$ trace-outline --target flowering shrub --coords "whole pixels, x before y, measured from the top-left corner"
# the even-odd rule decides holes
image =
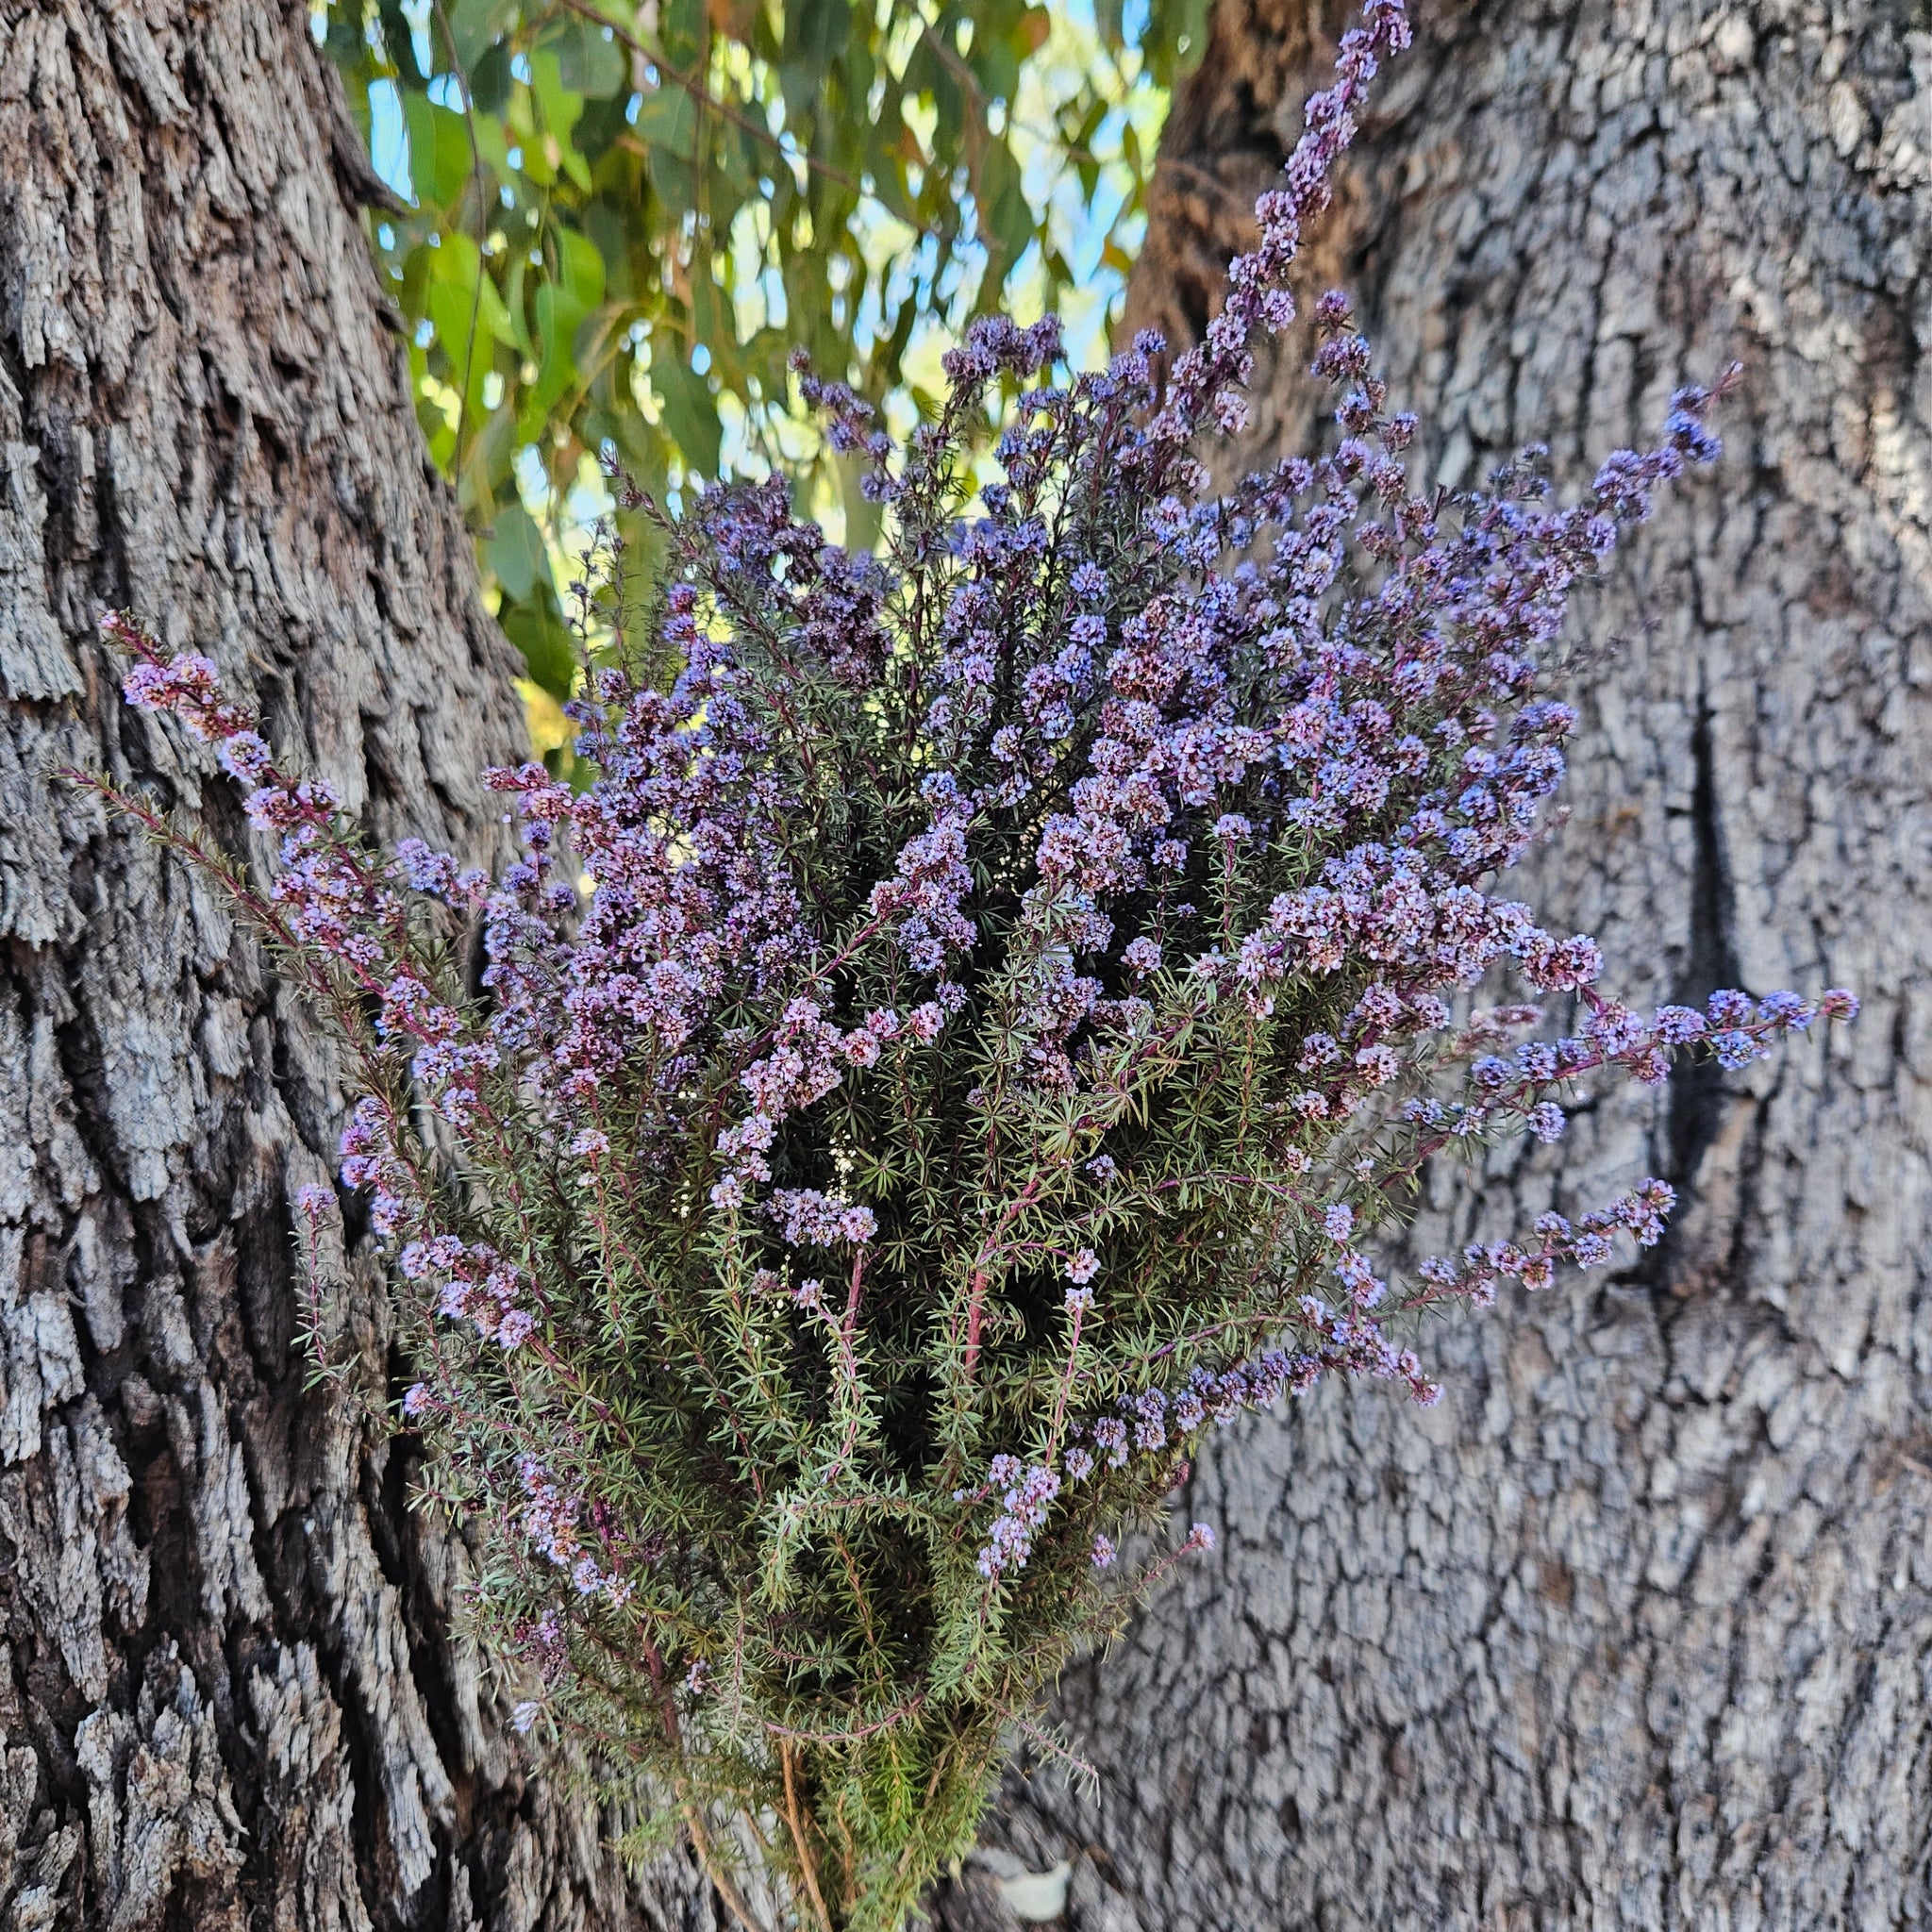
[[[520,826],[521,857],[494,880],[415,841],[373,852],[322,783],[291,777],[201,657],[169,658],[125,620],[128,697],[214,744],[281,857],[268,891],[238,890],[358,1050],[367,1086],[342,1141],[342,1179],[397,1258],[420,1370],[401,1407],[490,1543],[475,1607],[482,1631],[532,1689],[518,1717],[575,1734],[611,1778],[668,1788],[735,1909],[751,1916],[710,1827],[728,1809],[808,1924],[894,1927],[941,1860],[968,1841],[1008,1734],[1068,1655],[1110,1628],[1153,1571],[1122,1574],[1123,1531],[1153,1521],[1206,1428],[1338,1374],[1386,1378],[1425,1403],[1440,1392],[1407,1338],[1419,1316],[1658,1241],[1672,1191],[1649,1179],[1598,1211],[1424,1263],[1406,1286],[1382,1279],[1366,1247],[1432,1156],[1512,1135],[1560,1136],[1565,1083],[1613,1068],[1654,1083],[1684,1054],[1741,1065],[1853,999],[1734,992],[1641,1016],[1598,992],[1599,951],[1495,892],[1561,778],[1574,712],[1540,691],[1569,597],[1685,466],[1714,458],[1706,391],[1682,391],[1655,448],[1611,456],[1580,504],[1554,503],[1532,452],[1466,497],[1418,493],[1403,463],[1410,441],[1339,296],[1321,301],[1316,372],[1336,390],[1334,446],[1211,495],[1191,445],[1241,425],[1252,335],[1293,319],[1286,275],[1379,58],[1407,39],[1398,0],[1370,0],[1207,337],[1157,384],[1145,339],[1105,373],[1021,393],[971,515],[965,447],[995,385],[1038,383],[1058,355],[1055,325],[982,322],[950,359],[951,400],[899,453],[840,386],[802,378],[888,512],[884,555],[848,556],[791,514],[781,482],[709,491],[667,532],[672,562],[650,596],[659,660],[594,670],[574,712],[593,782],[576,791],[536,764],[489,774]],[[1469,992],[1502,969],[1575,1026],[1555,1038],[1533,1003],[1471,1012]],[[479,926],[487,965],[468,983],[463,935]]]

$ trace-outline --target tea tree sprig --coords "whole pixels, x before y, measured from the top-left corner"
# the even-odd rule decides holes
[[[1661,1180],[1390,1279],[1373,1256],[1431,1158],[1564,1130],[1563,1098],[1583,1075],[1660,1080],[1686,1057],[1739,1067],[1857,1001],[1730,991],[1641,1015],[1604,994],[1595,942],[1545,930],[1498,886],[1539,831],[1576,717],[1547,691],[1571,600],[1686,469],[1714,460],[1713,390],[1681,390],[1653,447],[1612,454],[1578,502],[1557,501],[1534,449],[1457,497],[1413,482],[1412,438],[1338,294],[1316,308],[1314,371],[1335,392],[1334,435],[1217,497],[1191,449],[1240,425],[1254,339],[1294,323],[1288,275],[1380,60],[1408,40],[1396,0],[1370,0],[1202,343],[1158,375],[1163,344],[1144,338],[1106,371],[1055,384],[1056,325],[981,322],[949,358],[950,399],[900,452],[840,386],[801,378],[885,514],[879,555],[848,555],[793,515],[781,483],[712,489],[662,525],[667,564],[616,633],[653,640],[639,661],[592,667],[571,708],[591,785],[574,791],[535,763],[487,774],[519,830],[519,858],[491,878],[414,841],[376,853],[321,784],[286,772],[208,660],[113,619],[130,700],[213,747],[280,857],[264,889],[138,800],[108,795],[230,888],[354,1045],[365,1089],[342,1139],[343,1202],[392,1253],[417,1376],[399,1407],[430,1448],[434,1492],[472,1514],[488,1550],[470,1612],[525,1691],[519,1719],[577,1739],[608,1790],[667,1794],[741,1918],[753,1920],[721,1847],[755,1843],[799,1924],[888,1932],[973,1830],[1004,1747],[1058,1669],[1208,1532],[1130,1574],[1127,1533],[1158,1524],[1207,1429],[1340,1375],[1385,1379],[1423,1403],[1441,1393],[1417,1347],[1424,1319],[1658,1241],[1673,1196]],[[997,444],[1000,478],[970,493],[968,434],[1003,387],[1021,391]],[[583,615],[633,595],[615,536],[605,537]],[[473,930],[487,960],[477,999],[455,967]]]

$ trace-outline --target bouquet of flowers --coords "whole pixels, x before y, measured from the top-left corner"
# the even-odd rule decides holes
[[[1418,490],[1404,462],[1417,425],[1389,401],[1341,297],[1319,303],[1314,370],[1336,392],[1332,445],[1213,493],[1194,449],[1241,425],[1253,338],[1293,323],[1288,274],[1380,59],[1407,42],[1400,0],[1369,0],[1203,343],[1163,368],[1158,341],[1056,385],[1057,327],[980,321],[948,359],[950,400],[898,450],[842,386],[800,375],[886,514],[880,554],[847,554],[791,513],[781,479],[706,490],[667,527],[669,563],[624,625],[650,648],[606,651],[573,705],[581,786],[533,763],[489,774],[520,826],[521,856],[495,878],[412,841],[372,850],[324,783],[289,773],[208,662],[113,618],[134,704],[174,715],[248,789],[248,817],[280,844],[271,884],[229,883],[353,1048],[364,1089],[342,1139],[342,1194],[305,1194],[310,1224],[341,1210],[392,1248],[418,1376],[399,1406],[431,1448],[434,1488],[484,1528],[475,1625],[528,1691],[518,1719],[574,1736],[605,1786],[666,1795],[734,1909],[756,1924],[736,1863],[756,1857],[802,1924],[892,1929],[943,1860],[967,1844],[1008,1741],[1065,1658],[1116,1627],[1136,1592],[1208,1532],[1129,1566],[1127,1533],[1156,1526],[1205,1429],[1341,1374],[1437,1397],[1413,1333],[1424,1315],[1658,1240],[1672,1191],[1649,1179],[1601,1209],[1382,1278],[1369,1250],[1430,1158],[1513,1135],[1560,1136],[1566,1082],[1607,1070],[1656,1083],[1685,1054],[1740,1065],[1854,1000],[1733,991],[1641,1015],[1599,992],[1600,953],[1497,892],[1561,778],[1574,712],[1542,691],[1569,600],[1676,475],[1717,456],[1705,390],[1680,391],[1655,448],[1611,455],[1581,502],[1554,502],[1534,451],[1457,498]],[[589,614],[634,596],[608,530],[583,591]],[[972,448],[1004,394],[998,482],[972,489]],[[1503,969],[1537,1002],[1473,1009],[1473,991]],[[138,799],[117,803],[218,869],[219,857]]]

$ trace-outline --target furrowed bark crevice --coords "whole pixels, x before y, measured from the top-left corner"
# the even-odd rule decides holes
[[[1707,692],[1700,684],[1690,744],[1693,773],[1690,811],[1693,859],[1688,886],[1689,928],[1683,962],[1671,998],[1701,1009],[1709,991],[1739,986],[1740,974],[1733,940],[1735,906],[1726,866],[1716,790],[1711,715]],[[1670,1082],[1666,1096],[1661,1173],[1679,1191],[1680,1210],[1659,1246],[1641,1257],[1627,1279],[1654,1290],[1684,1285],[1697,1266],[1685,1256],[1683,1209],[1695,1207],[1700,1167],[1719,1137],[1738,1098],[1732,1081],[1716,1062],[1706,1060],[1680,1069]]]

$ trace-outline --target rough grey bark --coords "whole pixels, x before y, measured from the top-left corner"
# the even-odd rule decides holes
[[[477,607],[468,539],[427,462],[352,199],[372,185],[298,7],[237,0],[0,0],[0,1925],[143,1928],[610,1927],[661,1917],[629,1902],[593,1815],[532,1780],[448,1618],[466,1550],[406,1510],[412,1455],[327,1395],[304,1395],[288,1205],[296,1186],[327,1177],[339,1097],[328,1055],[211,891],[61,786],[57,767],[85,765],[195,812],[241,848],[232,790],[182,737],[123,709],[93,629],[104,608],[126,605],[258,694],[274,729],[388,837],[410,829],[480,852],[491,823],[476,773],[520,745],[509,654]],[[390,1370],[384,1296],[365,1242],[352,1247],[333,1331],[358,1385],[380,1400]],[[708,1907],[685,1914],[671,1873],[660,1916],[708,1926]]]
[[[1421,0],[1422,42],[1390,81],[1310,271],[1352,285],[1401,405],[1423,411],[1429,468],[1454,485],[1528,438],[1548,440],[1566,481],[1659,423],[1670,388],[1745,360],[1722,466],[1674,501],[1584,612],[1591,631],[1624,640],[1590,675],[1565,830],[1529,867],[1524,897],[1603,939],[1615,989],[1638,999],[1849,982],[1867,999],[1858,1027],[1737,1076],[1690,1078],[1661,1101],[1605,1091],[1549,1155],[1494,1161],[1478,1191],[1437,1175],[1418,1239],[1435,1246],[1593,1200],[1646,1170],[1673,1178],[1687,1196],[1670,1241],[1644,1268],[1514,1301],[1431,1335],[1450,1392],[1434,1413],[1340,1387],[1213,1445],[1184,1503],[1224,1534],[1119,1650],[1066,1683],[1062,1714],[1101,1777],[1091,1801],[1046,1774],[1013,1786],[994,1833],[1034,1871],[1074,1856],[1069,1918],[1082,1932],[1251,1927],[1894,1927],[1932,1923],[1932,910],[1925,902],[1932,835],[1932,44],[1924,9],[1866,0],[1505,0],[1476,8]],[[1174,113],[1133,316],[1190,337],[1341,14],[1311,29],[1305,0],[1222,0],[1206,62]],[[1307,434],[1299,355],[1270,377],[1258,454]],[[953,1901],[961,1924],[1010,1924],[986,1881]]]

